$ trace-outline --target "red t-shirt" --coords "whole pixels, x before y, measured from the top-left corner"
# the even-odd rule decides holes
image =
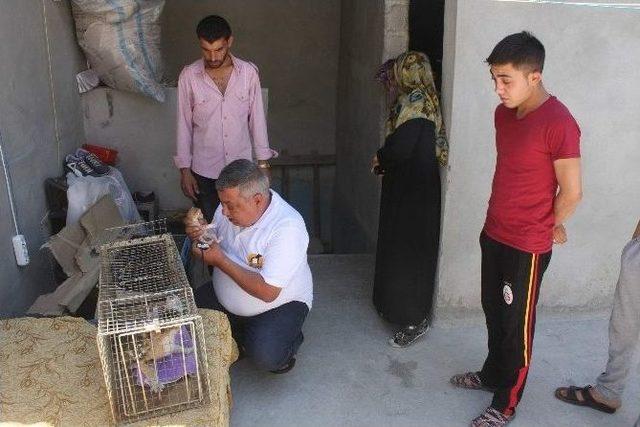
[[[497,161],[484,231],[493,239],[520,250],[538,254],[550,251],[553,243],[552,231],[555,224],[553,206],[558,187],[553,164],[554,160],[580,157],[580,128],[568,109],[552,95],[547,101],[521,119],[516,118],[516,109],[509,109],[501,104],[496,108],[495,117]]]

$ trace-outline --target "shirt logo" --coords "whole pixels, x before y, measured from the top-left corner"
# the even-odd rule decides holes
[[[504,300],[507,305],[511,305],[513,301],[513,294],[512,290],[511,285],[509,282],[505,281],[504,280],[503,295]]]
[[[264,262],[264,258],[262,255],[258,254],[250,253],[247,257],[247,259],[248,265],[252,267],[257,269],[261,269],[263,266]]]

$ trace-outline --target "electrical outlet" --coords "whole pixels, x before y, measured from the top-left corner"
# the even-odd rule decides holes
[[[16,261],[18,266],[25,266],[29,264],[29,256],[25,238],[24,235],[21,234],[13,236],[12,240]]]

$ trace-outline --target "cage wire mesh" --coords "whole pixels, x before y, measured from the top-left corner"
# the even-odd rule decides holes
[[[109,228],[103,231],[97,238],[94,245],[98,252],[102,246],[111,244],[122,241],[127,241],[147,237],[164,235],[168,233],[167,223],[165,217],[157,220],[145,222],[141,222],[127,225]]]
[[[131,422],[209,403],[209,382],[202,319],[197,313],[192,290],[189,285],[175,244],[161,220],[107,230],[100,245],[100,279],[97,315],[98,321],[98,347],[113,416],[116,423]]]
[[[176,245],[169,234],[145,237],[103,245],[100,250],[100,287],[99,300],[131,296],[136,294],[162,292],[173,289],[190,287]]]

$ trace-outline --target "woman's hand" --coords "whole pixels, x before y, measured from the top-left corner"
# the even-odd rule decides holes
[[[383,174],[380,168],[379,158],[378,158],[377,154],[373,156],[372,162],[371,173],[375,174],[376,175],[383,175]]]

